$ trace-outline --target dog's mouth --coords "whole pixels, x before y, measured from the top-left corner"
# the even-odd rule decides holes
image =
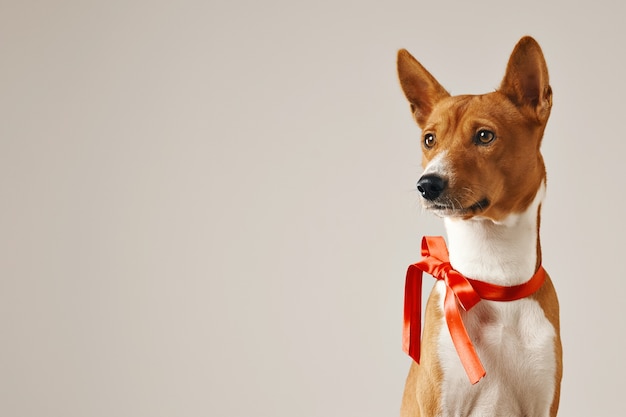
[[[440,201],[430,201],[424,200],[424,208],[433,212],[442,217],[465,217],[472,216],[485,211],[490,206],[490,200],[486,197],[468,206],[465,206],[460,202],[450,198],[447,198]]]

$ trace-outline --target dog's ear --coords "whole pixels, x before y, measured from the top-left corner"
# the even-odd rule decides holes
[[[397,65],[399,80],[403,91],[411,106],[411,110],[419,126],[423,128],[427,119],[437,102],[444,98],[449,97],[449,94],[423,66],[405,49],[398,50]]]
[[[528,106],[533,109],[539,121],[544,124],[549,116],[552,104],[552,92],[549,82],[547,66],[540,45],[531,37],[527,36],[520,39],[510,56],[505,75],[499,90],[506,95],[518,106]]]

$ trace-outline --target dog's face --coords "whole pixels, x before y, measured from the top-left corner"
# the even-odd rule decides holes
[[[411,105],[413,116],[422,129],[423,173],[417,184],[425,208],[441,216],[467,219],[477,216],[499,221],[511,213],[521,212],[529,206],[545,177],[545,169],[539,148],[552,103],[547,70],[539,45],[531,38],[523,38],[512,53],[504,79],[499,90],[490,94],[451,96],[405,49],[398,53],[398,71],[402,88]]]

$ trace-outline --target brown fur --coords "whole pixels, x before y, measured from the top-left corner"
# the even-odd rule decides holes
[[[546,273],[546,280],[543,286],[532,296],[541,306],[547,318],[554,327],[556,332],[555,341],[555,355],[557,362],[555,378],[556,382],[554,396],[550,412],[551,417],[556,417],[560,399],[560,385],[562,377],[562,347],[560,335],[560,329],[559,306],[557,295],[550,277]]]
[[[405,386],[401,410],[401,417],[436,416],[440,409],[440,394],[439,389],[442,377],[442,373],[437,354],[437,336],[440,331],[443,316],[441,310],[437,307],[441,301],[438,293],[432,292],[425,308],[435,320],[425,324],[422,339],[422,353],[419,364],[412,362]],[[415,398],[421,398],[418,403]]]

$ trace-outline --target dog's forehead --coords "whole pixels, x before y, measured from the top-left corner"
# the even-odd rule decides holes
[[[434,120],[450,119],[457,118],[466,112],[471,102],[475,100],[477,96],[469,95],[463,95],[459,96],[454,96],[448,97],[438,102],[433,109],[429,119]]]
[[[437,130],[444,129],[449,126],[454,126],[458,127],[464,122],[471,122],[478,120],[490,121],[497,123],[498,121],[508,123],[519,121],[521,115],[514,105],[509,100],[502,100],[502,95],[498,92],[494,92],[480,95],[464,95],[452,96],[438,102],[427,121],[427,129]]]

